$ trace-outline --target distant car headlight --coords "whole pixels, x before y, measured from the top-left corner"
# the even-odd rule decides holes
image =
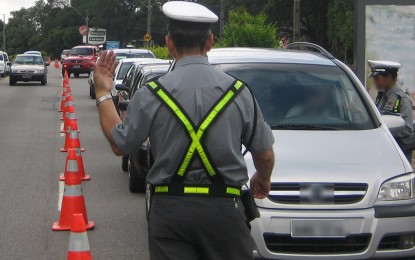
[[[42,69],[42,70],[35,71],[38,73],[41,74],[45,72],[46,71]]]
[[[14,73],[19,73],[19,70],[15,69],[12,69],[11,72]]]
[[[379,201],[407,200],[415,198],[415,173],[412,173],[394,178],[382,184],[377,199]]]

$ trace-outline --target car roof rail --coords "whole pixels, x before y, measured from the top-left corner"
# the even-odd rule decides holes
[[[335,59],[335,58],[332,54],[322,47],[316,44],[311,43],[307,42],[296,42],[288,44],[287,49],[298,50],[302,50],[307,51],[307,49],[311,49],[315,52],[317,52],[321,54],[329,59]]]

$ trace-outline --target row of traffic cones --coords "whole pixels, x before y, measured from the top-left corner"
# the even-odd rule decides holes
[[[65,138],[64,147],[59,150],[67,153],[64,173],[60,175],[60,180],[65,182],[59,221],[53,223],[52,230],[57,231],[70,231],[69,245],[67,257],[68,260],[81,260],[92,259],[87,236],[87,230],[95,228],[95,222],[89,221],[86,209],[85,200],[82,191],[82,186],[81,181],[90,180],[90,176],[85,174],[82,156],[82,153],[85,149],[81,147],[79,136],[79,131],[77,121],[75,114],[74,102],[71,91],[67,73],[65,72],[62,87],[61,102],[59,111],[62,112],[63,127],[60,132],[65,134]]]

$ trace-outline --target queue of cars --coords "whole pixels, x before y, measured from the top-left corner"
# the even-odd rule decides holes
[[[271,191],[268,198],[256,201],[262,216],[252,222],[252,234],[255,240],[257,256],[272,259],[365,259],[375,257],[390,258],[415,256],[415,176],[411,166],[396,143],[390,131],[403,126],[403,121],[398,115],[380,115],[369,95],[352,71],[321,47],[307,43],[297,43],[289,46],[289,50],[278,50],[247,48],[233,48],[215,49],[208,53],[209,62],[215,67],[247,83],[261,108],[264,118],[270,126],[275,137],[276,165],[272,177]],[[116,85],[120,99],[118,106],[121,111],[125,111],[131,98],[137,89],[150,79],[174,69],[174,64],[168,69],[166,64],[157,65],[152,64],[129,70],[121,84]],[[136,191],[142,191],[145,176],[151,165],[151,144],[148,140],[137,154],[129,156],[127,163],[131,182],[136,184]],[[256,172],[249,152],[245,157],[249,175]],[[151,201],[151,187],[146,184],[146,202],[148,211]]]

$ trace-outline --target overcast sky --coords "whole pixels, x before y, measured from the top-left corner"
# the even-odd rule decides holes
[[[27,8],[34,6],[36,0],[0,0],[0,17],[1,21],[3,19],[3,15],[1,14],[6,14],[6,22],[10,16],[10,12],[13,11],[21,9],[22,7]]]

